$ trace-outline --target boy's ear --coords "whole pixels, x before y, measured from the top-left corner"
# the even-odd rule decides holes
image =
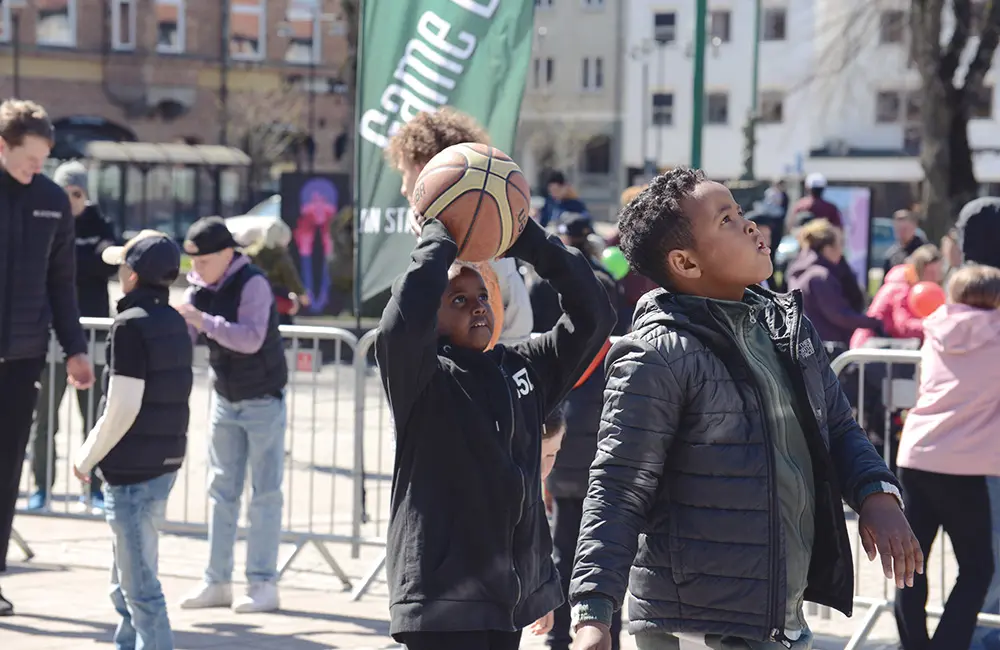
[[[681,249],[676,249],[669,252],[666,259],[666,266],[669,273],[674,276],[689,279],[696,279],[701,277],[702,271],[698,262],[693,252]]]

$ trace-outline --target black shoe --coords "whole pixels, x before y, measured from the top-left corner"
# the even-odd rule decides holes
[[[3,597],[2,592],[0,592],[0,617],[10,616],[14,615],[14,608],[12,603]]]

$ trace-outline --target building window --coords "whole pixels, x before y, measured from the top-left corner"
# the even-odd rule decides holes
[[[285,53],[285,62],[303,64],[318,63],[321,57],[321,32],[318,0],[295,0],[290,2],[286,12],[286,28],[288,42]]]
[[[761,39],[764,41],[782,41],[786,40],[787,12],[785,8],[768,8],[763,10],[762,23],[762,30]]]
[[[553,4],[553,0],[535,0],[535,7],[542,8],[551,8]]]
[[[763,124],[774,124],[783,122],[783,111],[784,93],[777,91],[766,91],[761,93],[759,98],[758,113],[758,121]]]
[[[920,123],[922,114],[921,105],[921,97],[919,91],[913,91],[906,95],[905,121],[909,124],[916,124]]]
[[[9,6],[6,2],[0,2],[0,42],[9,42],[12,36],[10,27],[11,23],[11,10]]]
[[[706,94],[707,100],[707,109],[706,123],[712,125],[723,125],[728,124],[728,93],[724,92],[714,92]]]
[[[604,0],[582,0],[584,8],[595,9],[600,9],[604,8],[605,4]]]
[[[710,36],[713,41],[717,38],[723,43],[730,42],[731,38],[731,13],[727,10],[711,11],[709,16],[710,20],[709,30]]]
[[[584,58],[582,62],[582,88],[585,90],[591,89],[595,90],[603,88],[603,58],[597,57],[592,60],[589,58]]]
[[[594,85],[595,89],[600,89],[604,87],[603,60],[602,56],[595,58],[594,71]]]
[[[676,14],[672,12],[658,13],[654,14],[654,40],[661,45],[669,44],[675,42],[676,38]]]
[[[157,51],[165,53],[182,53],[185,48],[185,0],[156,0],[155,7],[157,26]]]
[[[76,0],[48,0],[44,4],[40,2],[37,10],[36,27],[36,42],[40,45],[62,47],[74,47],[76,43]]]
[[[587,90],[590,86],[590,58],[584,58],[582,62],[582,88]]]
[[[540,85],[541,73],[541,59],[535,58],[533,62],[533,87],[537,89]]]
[[[880,15],[879,34],[879,42],[883,44],[894,44],[903,43],[906,25],[906,16],[905,12],[898,10],[890,10],[888,11],[882,11]]]
[[[652,124],[658,126],[673,126],[673,111],[674,97],[672,93],[654,93],[651,98],[652,107],[651,118]]]
[[[875,119],[876,123],[884,124],[899,123],[903,104],[900,91],[879,91],[876,96],[876,112]]]
[[[546,68],[545,81],[546,85],[551,85],[554,80],[554,59],[550,57],[546,59]]]
[[[985,86],[981,91],[972,95],[970,105],[970,117],[973,119],[992,119],[993,115],[993,106],[994,88],[991,86]]]
[[[265,0],[231,0],[230,31],[230,54],[234,59],[243,60],[263,60],[266,55],[266,29]]]
[[[135,50],[136,17],[135,12],[135,0],[115,0],[112,5],[112,49],[122,51]]]

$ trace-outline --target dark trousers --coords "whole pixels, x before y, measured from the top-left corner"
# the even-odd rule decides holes
[[[521,632],[483,631],[471,632],[425,632],[407,633],[395,635],[396,640],[401,641],[408,650],[516,650],[520,647]]]
[[[61,362],[52,366],[46,365],[41,373],[39,394],[34,427],[31,437],[32,459],[32,471],[36,488],[43,491],[52,489],[55,481],[56,465],[55,437],[59,429],[58,410],[67,389],[67,377],[65,363]],[[102,393],[99,380],[93,389],[75,391],[83,423],[82,437],[84,441],[96,421]],[[92,471],[90,488],[91,494],[101,494],[101,482]],[[95,367],[95,374],[100,378],[101,371],[100,367]],[[52,429],[51,444],[49,434],[50,421]],[[50,412],[50,396],[52,411]]]
[[[583,498],[575,498],[555,497],[553,540],[554,559],[562,584],[563,593],[568,594],[583,510]],[[548,647],[552,650],[569,650],[572,642],[570,632],[571,624],[571,605],[567,602],[555,610],[553,627],[548,636]],[[619,650],[622,624],[620,611],[615,611],[611,629],[613,650]]]
[[[940,527],[949,535],[959,568],[959,572],[933,637],[928,637],[926,607],[928,585],[926,575],[914,574],[914,586],[896,591],[895,612],[901,645],[904,650],[955,650],[969,648],[979,614],[990,586],[994,568],[989,494],[985,477],[949,475],[902,468],[899,472],[907,519],[921,547],[925,558],[929,558],[933,542]]]
[[[0,362],[0,416],[3,422],[0,432],[0,573],[6,570],[6,559],[11,535],[14,512],[19,492],[19,484],[37,396],[37,382],[44,363],[44,358]]]

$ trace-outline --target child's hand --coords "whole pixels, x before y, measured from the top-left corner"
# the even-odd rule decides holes
[[[531,625],[530,629],[531,633],[536,636],[541,636],[547,634],[552,628],[554,624],[554,612],[551,611]]]
[[[612,640],[609,627],[605,624],[592,621],[582,623],[578,626],[572,647],[572,650],[610,650],[612,646]]]
[[[203,322],[204,314],[189,303],[185,303],[177,306],[176,309],[184,318],[186,322],[195,327],[196,330],[201,331],[203,327]]]
[[[914,572],[924,574],[924,558],[918,542],[915,537],[896,498],[892,494],[879,493],[868,496],[862,504],[859,521],[859,528],[862,544],[871,562],[876,558],[876,550],[881,557],[885,578],[894,580],[897,587],[912,586]]]

